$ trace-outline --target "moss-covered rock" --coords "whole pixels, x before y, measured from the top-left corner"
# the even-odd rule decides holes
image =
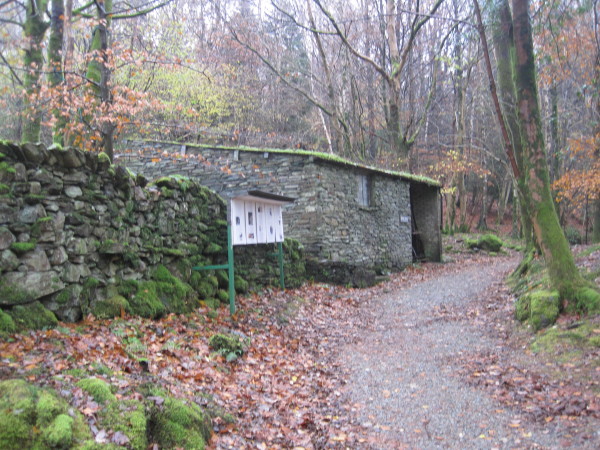
[[[152,441],[158,444],[160,448],[169,448],[204,449],[207,442],[210,438],[211,431],[209,418],[204,413],[199,406],[194,403],[168,397],[167,396],[161,405],[154,404],[150,414],[149,429]],[[159,392],[155,394],[164,398]]]
[[[465,245],[470,249],[481,249],[490,252],[499,252],[504,244],[502,240],[496,236],[492,234],[487,234],[479,236],[477,239],[465,239]]]
[[[93,377],[80,380],[77,384],[82,390],[86,392],[99,404],[105,404],[116,400],[116,398],[112,392],[109,385],[104,381],[98,378]]]
[[[159,265],[155,270],[152,277],[156,282],[156,293],[168,312],[181,313],[186,313],[192,311],[196,305],[194,295],[194,291],[190,285],[173,276],[167,268],[163,265]]]
[[[110,386],[102,380],[97,378],[89,378],[78,381],[77,385],[94,398],[94,400],[103,407],[98,414],[99,425],[105,429],[123,433],[128,439],[128,447],[138,450],[144,450],[147,446],[147,422],[144,402],[134,399],[118,400],[111,390]]]
[[[221,303],[228,303],[229,301],[229,293],[227,290],[221,289],[216,292],[217,297]]]
[[[127,400],[125,401],[112,401],[101,411],[100,416],[101,422],[105,429],[108,429],[125,434],[129,440],[129,446],[136,450],[144,450],[148,447],[147,432],[147,421],[144,402],[136,400]]]
[[[47,309],[39,302],[35,302],[25,305],[17,305],[7,312],[11,317],[18,331],[54,328],[58,325],[58,321],[54,313]]]
[[[522,295],[517,301],[515,315],[518,320],[523,322],[527,321],[535,330],[539,330],[548,326],[554,324],[560,313],[560,301],[558,292],[554,291],[538,290]]]
[[[0,335],[14,333],[17,328],[11,316],[0,309]]]
[[[235,291],[239,293],[247,293],[249,288],[249,283],[240,276],[236,275],[234,277],[234,281]]]
[[[50,448],[70,448],[72,443],[73,435],[73,425],[74,419],[66,414],[59,414],[43,432],[43,440]]]
[[[38,388],[22,380],[5,380],[0,383],[0,448],[10,450],[57,448],[55,449],[78,448],[86,441],[91,439],[91,434],[89,428],[80,413],[76,411],[64,400],[51,391]]]
[[[129,310],[129,302],[123,296],[117,295],[104,300],[99,301],[94,304],[93,313],[97,318],[103,319],[107,319],[121,316],[122,312]]]
[[[24,254],[35,249],[38,243],[34,242],[15,242],[11,244],[10,249],[19,255],[23,255]]]
[[[219,286],[219,288],[224,289],[228,289],[229,278],[228,273],[226,270],[221,269],[216,271],[215,270],[215,275],[217,278]]]
[[[230,354],[233,354],[237,356],[241,356],[244,352],[244,347],[242,342],[237,336],[219,333],[214,335],[209,338],[209,348],[216,352],[226,356]]]
[[[136,293],[130,298],[128,311],[130,314],[148,318],[159,318],[163,316],[166,310],[165,306],[158,297],[156,283],[152,281],[147,281],[138,283]]]

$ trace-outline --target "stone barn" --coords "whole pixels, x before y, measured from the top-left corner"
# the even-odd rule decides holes
[[[149,178],[177,174],[194,178],[226,198],[233,192],[259,190],[294,198],[295,202],[285,207],[283,212],[285,236],[296,239],[304,245],[313,277],[340,282],[359,279],[366,273],[399,269],[417,260],[441,261],[441,216],[440,185],[433,180],[408,174],[382,170],[357,164],[329,154],[305,151],[238,148],[131,141],[126,146],[127,150],[117,156],[115,162]]]

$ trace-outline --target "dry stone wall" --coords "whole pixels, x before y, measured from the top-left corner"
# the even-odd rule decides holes
[[[226,205],[223,199],[207,188],[184,179],[164,178],[147,188],[144,177],[132,178],[125,168],[111,165],[102,155],[76,150],[47,149],[41,145],[16,146],[0,142],[0,309],[0,313],[38,301],[56,314],[60,320],[75,321],[94,308],[94,304],[110,298],[124,306],[143,301],[139,290],[142,282],[163,305],[154,304],[146,315],[155,316],[161,313],[193,307],[198,295],[192,295],[190,285],[176,281],[171,274],[189,283],[206,297],[215,297],[223,282],[210,274],[193,276],[190,266],[222,262],[226,243]],[[180,304],[168,304],[178,295]]]

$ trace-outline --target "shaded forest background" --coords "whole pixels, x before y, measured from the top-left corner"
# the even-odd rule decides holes
[[[430,0],[406,3],[389,0],[324,1],[320,0],[166,0],[102,1],[54,0],[0,1],[0,138],[78,146],[93,151],[123,152],[125,139],[141,138],[224,145],[310,149],[334,153],[362,163],[428,175],[444,183],[446,231],[500,227],[517,233],[520,221],[513,203],[515,186],[490,98],[481,45],[470,0]],[[600,234],[599,90],[600,39],[598,33],[598,0],[533,1],[531,10],[547,156],[560,217],[571,242],[592,240],[592,230]],[[491,45],[503,34],[497,22],[497,0],[481,3],[486,31]]]

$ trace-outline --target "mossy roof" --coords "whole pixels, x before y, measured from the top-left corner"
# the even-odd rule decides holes
[[[243,146],[228,146],[190,143],[163,142],[167,144],[184,145],[187,147],[193,147],[207,149],[238,151],[261,153],[272,153],[279,154],[296,155],[312,157],[318,160],[364,170],[390,176],[404,179],[410,181],[426,184],[435,187],[441,187],[441,184],[435,180],[424,176],[412,174],[406,172],[394,171],[357,163],[346,159],[337,155],[315,151],[296,149],[259,148]]]

